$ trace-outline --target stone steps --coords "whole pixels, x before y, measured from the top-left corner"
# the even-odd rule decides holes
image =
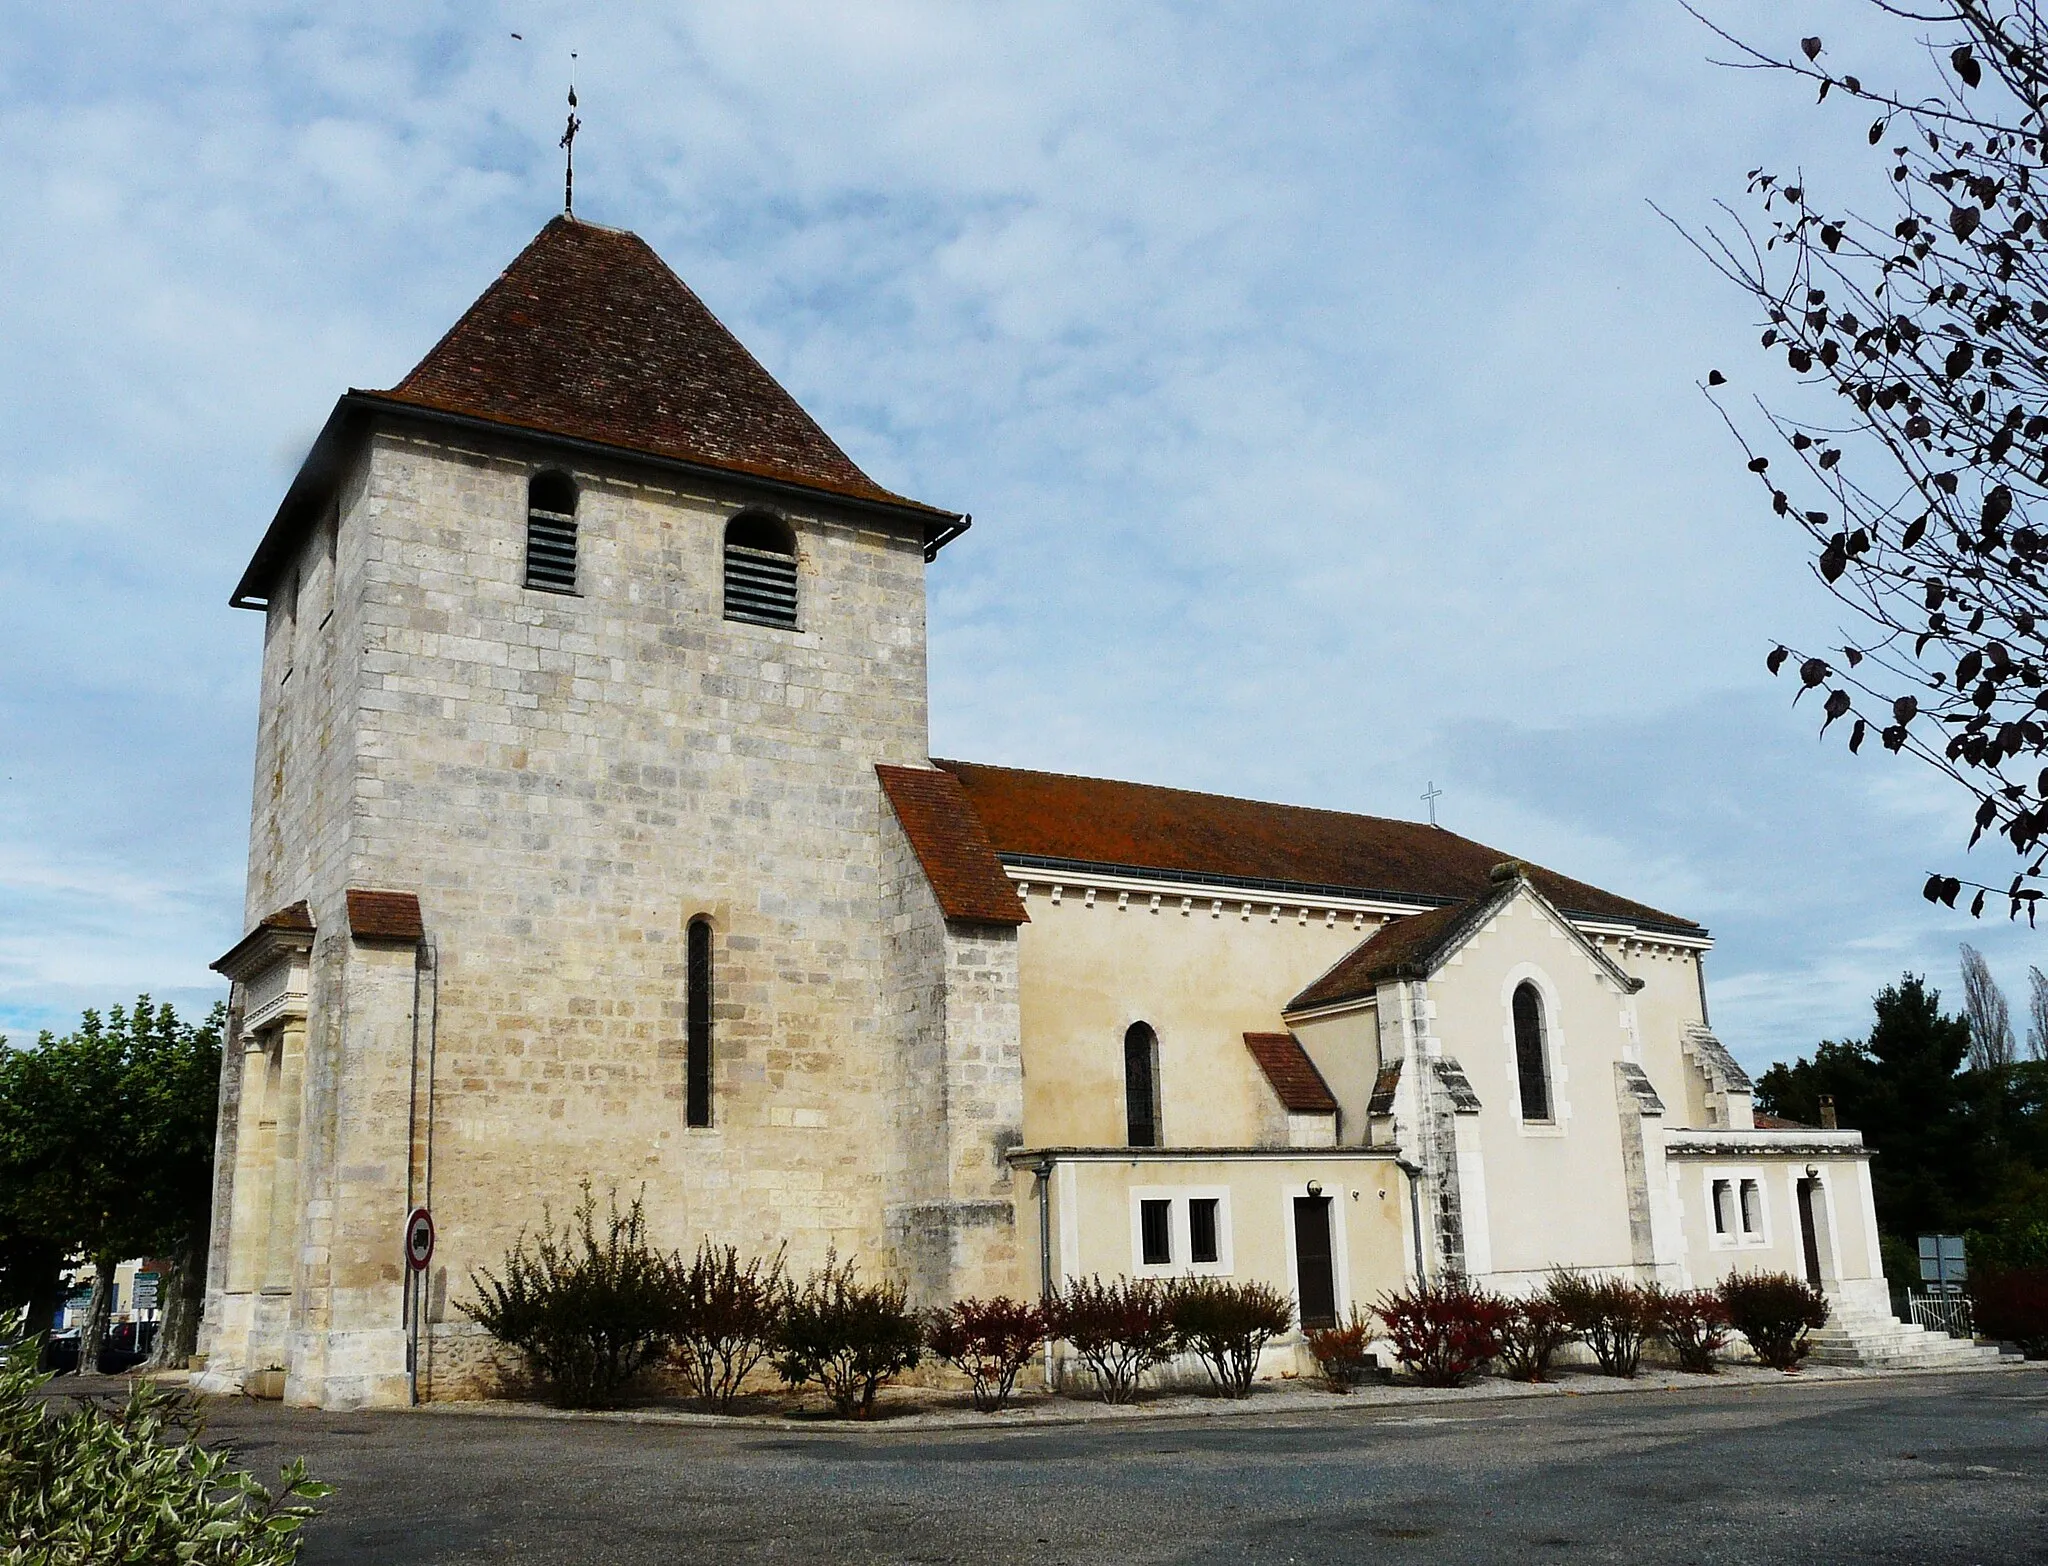
[[[1995,1368],[2005,1361],[1999,1350],[1891,1318],[1841,1312],[1839,1308],[1828,1324],[1811,1335],[1808,1362],[1817,1365],[1846,1366],[1892,1369],[1948,1369]]]

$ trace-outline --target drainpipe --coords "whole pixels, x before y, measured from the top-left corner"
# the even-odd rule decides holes
[[[438,1036],[438,998],[439,982],[437,945],[431,936],[422,939],[416,956],[414,1026],[417,1035],[420,1010],[418,998],[423,974],[432,974],[427,1014],[427,1059],[425,1109],[425,1143],[419,1204],[432,1210],[432,1186],[435,1072]],[[424,1271],[413,1271],[408,1262],[407,1271],[413,1280],[414,1338],[411,1374],[411,1395],[414,1405],[419,1402],[419,1337],[423,1334],[428,1277]],[[409,1180],[411,1148],[408,1144]]]
[[[1052,1292],[1051,1234],[1050,1221],[1051,1179],[1054,1168],[1054,1159],[1043,1155],[1032,1169],[1038,1180],[1039,1216],[1039,1241],[1041,1272],[1041,1307],[1050,1299]],[[1044,1378],[1048,1389],[1052,1386],[1054,1358],[1052,1341],[1049,1336],[1044,1345]]]
[[[411,1028],[408,1117],[406,1203],[408,1220],[415,1203],[416,1186],[414,1178],[418,1112],[418,1076],[421,1021],[422,974],[428,960],[427,950],[424,941],[416,948]],[[406,1333],[406,1363],[410,1405],[418,1405],[418,1324],[417,1299],[419,1276],[407,1261],[402,1292],[403,1322]]]
[[[1407,1178],[1411,1215],[1415,1269],[1418,1288],[1425,1286],[1427,1281],[1424,1259],[1424,1246],[1419,1192],[1424,1170],[1419,1166],[1397,1157],[1395,1163]]]

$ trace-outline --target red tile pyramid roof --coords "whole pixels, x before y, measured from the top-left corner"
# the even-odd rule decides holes
[[[934,510],[891,493],[866,476],[645,242],[635,235],[558,216],[549,223],[398,386],[377,395],[397,402],[789,482],[854,498]]]
[[[881,764],[875,771],[947,919],[1015,925],[1030,922],[1018,895],[1000,865],[978,818],[967,804],[954,776],[946,771]]]
[[[1435,826],[1297,806],[1264,803],[1150,785],[937,760],[933,763],[954,775],[999,855],[1300,889],[1305,894],[1372,896],[1439,904],[1484,899],[1494,890],[1489,873],[1509,856]],[[1534,866],[1525,867],[1529,879],[1565,913],[1698,934],[1695,923]]]
[[[1244,1037],[1247,1048],[1259,1065],[1284,1107],[1291,1113],[1334,1113],[1339,1107],[1325,1080],[1297,1039],[1290,1033],[1246,1033]]]

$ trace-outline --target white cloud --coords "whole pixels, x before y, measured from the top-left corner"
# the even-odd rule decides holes
[[[566,53],[581,51],[580,211],[642,232],[881,481],[977,514],[932,573],[934,744],[939,751],[1409,815],[1432,775],[1476,834],[1714,923],[1720,1008],[1774,1050],[1858,1027],[1868,992],[1894,964],[1942,962],[1961,925],[1917,902],[1918,870],[1955,861],[1950,808],[1928,781],[1817,750],[1759,663],[1773,637],[1824,635],[1833,621],[1791,538],[1762,517],[1693,381],[1711,365],[1758,380],[1748,316],[1647,207],[1650,198],[1697,222],[1766,157],[1868,192],[1860,123],[1770,81],[1707,67],[1710,41],[1664,0],[1543,6],[1303,5],[1250,13],[1131,3],[998,8],[924,0],[625,8],[531,0],[333,7],[89,3],[0,20],[1,236],[0,439],[11,499],[0,511],[0,667],[0,1016],[42,1016],[146,983],[208,991],[204,961],[239,934],[257,623],[223,604],[297,457],[339,390],[394,381],[529,237],[555,203]],[[1862,34],[1895,63],[1912,47],[1869,32],[1867,6],[1819,0],[1800,16],[1846,55]],[[1788,31],[1780,9],[1746,0],[1725,14],[1768,37]],[[1985,932],[2011,983],[2025,948]]]

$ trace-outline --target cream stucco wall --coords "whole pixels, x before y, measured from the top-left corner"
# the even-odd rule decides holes
[[[1809,1133],[1761,1133],[1684,1139],[1683,1149],[1669,1159],[1669,1184],[1682,1214],[1687,1284],[1706,1288],[1732,1273],[1764,1271],[1807,1276],[1797,1191],[1809,1168],[1817,1172],[1816,1237],[1823,1286],[1831,1292],[1865,1299],[1881,1310],[1888,1307],[1870,1189],[1868,1158],[1850,1150],[1856,1133],[1838,1133],[1824,1140]],[[1716,1232],[1711,1192],[1715,1180],[1728,1180],[1737,1200],[1736,1220],[1727,1234]],[[1754,1179],[1762,1198],[1761,1233],[1743,1233],[1739,1209],[1740,1185]],[[1771,1144],[1789,1144],[1779,1152]]]
[[[1034,879],[1026,900],[1031,922],[1020,931],[1019,952],[1024,1060],[1024,1137],[1027,1146],[1121,1146],[1126,1140],[1122,1039],[1133,1022],[1144,1021],[1158,1034],[1161,1144],[1180,1147],[1252,1146],[1273,1137],[1280,1106],[1243,1041],[1244,1033],[1281,1031],[1280,1006],[1365,938],[1378,922],[1314,906],[1304,919],[1300,903],[1254,899],[1247,917],[1245,899],[1190,898],[1132,893],[1121,908],[1116,890],[1098,891],[1091,904],[1080,885],[1065,886],[1055,904],[1048,879]],[[1354,1142],[1360,1131],[1347,1108],[1343,1139]]]
[[[1172,1276],[1201,1273],[1270,1283],[1294,1295],[1293,1201],[1315,1181],[1329,1198],[1338,1314],[1365,1308],[1382,1291],[1399,1287],[1412,1275],[1408,1196],[1404,1178],[1390,1155],[1357,1153],[1343,1156],[1234,1158],[1063,1158],[1052,1173],[1053,1269],[1057,1283],[1085,1277]],[[1224,1201],[1224,1254],[1214,1267],[1193,1266],[1183,1258],[1182,1207],[1189,1196],[1214,1196]],[[1137,1202],[1146,1198],[1174,1200],[1176,1261],[1167,1267],[1146,1267],[1138,1247]]]
[[[1457,1058],[1482,1103],[1476,1122],[1484,1160],[1484,1253],[1475,1247],[1477,1214],[1466,1210],[1467,1245],[1475,1266],[1490,1257],[1489,1272],[1508,1286],[1516,1274],[1538,1274],[1558,1265],[1618,1269],[1635,1265],[1613,1065],[1633,1051],[1633,1004],[1620,988],[1534,900],[1524,896],[1511,901],[1428,981],[1430,1028],[1441,1054]],[[1535,982],[1544,1002],[1554,1122],[1523,1124],[1511,1012],[1512,991],[1525,979]]]

